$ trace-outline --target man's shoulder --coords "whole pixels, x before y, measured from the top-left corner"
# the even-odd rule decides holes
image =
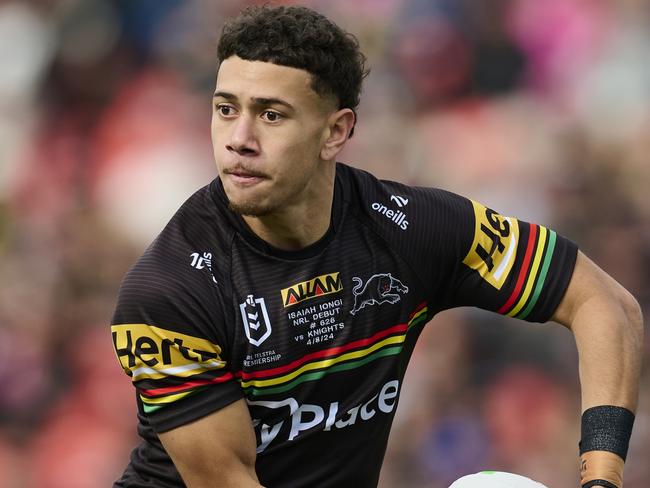
[[[227,213],[227,202],[222,197],[221,192],[219,192],[219,179],[214,179],[210,183],[199,189],[193,194],[183,203],[172,217],[167,225],[161,234],[169,229],[182,228],[186,233],[188,238],[205,236],[207,232],[227,232],[230,227],[229,221],[226,217]]]
[[[218,183],[216,179],[210,183],[198,190],[183,203],[147,249],[142,258],[161,257],[174,258],[181,254],[190,256],[195,253],[202,254],[210,250],[214,251],[222,250],[230,240],[233,233],[233,228],[226,216],[227,205],[219,199],[215,188]]]
[[[164,228],[147,248],[132,267],[125,278],[123,284],[137,285],[138,283],[145,284],[144,289],[151,290],[151,283],[202,283],[206,281],[217,282],[216,275],[224,272],[228,268],[229,246],[233,232],[232,227],[224,216],[223,205],[215,195],[214,187],[216,180],[197,191],[182,204]]]
[[[454,214],[471,207],[471,201],[462,196],[441,188],[412,185],[402,182],[381,179],[364,170],[341,164],[341,177],[349,182],[348,198],[351,204],[351,210],[365,220],[371,222],[375,222],[381,227],[406,231],[411,224],[428,225],[437,219]]]

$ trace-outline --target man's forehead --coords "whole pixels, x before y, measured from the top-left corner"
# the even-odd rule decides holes
[[[225,92],[233,94],[238,98],[278,98],[294,102],[298,105],[302,102],[312,102],[320,104],[327,103],[324,97],[315,92],[312,86],[312,76],[308,71],[301,69],[285,66],[263,61],[251,61],[242,59],[236,56],[231,56],[220,63],[216,84],[216,92]]]
[[[311,87],[311,74],[305,70],[275,64],[268,62],[243,60],[235,55],[223,61],[219,68],[216,87],[217,91],[221,90],[236,94],[240,92],[254,90],[260,93],[250,93],[251,96],[263,96],[268,97],[273,96],[298,94],[307,95],[311,92],[317,96]]]

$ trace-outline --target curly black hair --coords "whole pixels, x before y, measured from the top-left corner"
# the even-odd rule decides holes
[[[218,45],[217,52],[218,64],[234,55],[246,60],[270,62],[276,64],[305,70],[312,75],[311,88],[321,96],[334,95],[338,101],[339,108],[351,108],[355,113],[359,103],[362,82],[368,72],[365,66],[366,58],[360,51],[358,41],[355,36],[344,31],[324,16],[306,7],[292,6],[279,6],[273,7],[266,5],[246,8],[235,18],[225,24]]]

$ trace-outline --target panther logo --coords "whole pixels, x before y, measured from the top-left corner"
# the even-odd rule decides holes
[[[350,313],[354,315],[359,311],[368,305],[380,305],[384,303],[396,304],[400,299],[400,294],[406,294],[410,290],[399,279],[395,278],[389,273],[384,273],[380,274],[376,274],[369,278],[364,285],[362,280],[356,276],[351,279],[356,283],[352,291],[354,295],[354,306]]]

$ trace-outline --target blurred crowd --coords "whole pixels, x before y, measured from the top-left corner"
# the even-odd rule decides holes
[[[223,20],[253,2],[240,0],[0,0],[0,488],[85,488],[109,486],[125,467],[136,440],[135,393],[114,357],[108,327],[121,277],[185,199],[215,176],[209,129],[211,92],[215,78],[215,47]],[[636,296],[649,316],[650,312],[650,0],[354,0],[309,0],[299,3],[316,8],[358,36],[371,68],[362,97],[357,128],[342,160],[387,179],[443,188],[474,198],[505,214],[550,226],[571,239]],[[555,324],[531,325],[472,309],[444,311],[425,328],[409,369],[382,473],[381,488],[446,488],[455,477],[485,469],[507,470],[533,477],[553,488],[577,487],[580,402],[575,345],[569,331]],[[650,377],[646,372],[626,472],[626,488],[647,488],[650,472]]]

